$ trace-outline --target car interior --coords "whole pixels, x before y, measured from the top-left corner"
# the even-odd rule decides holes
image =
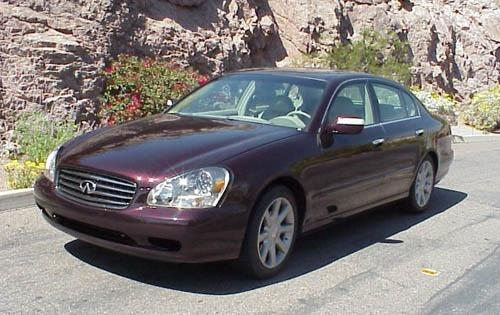
[[[365,120],[365,125],[373,124],[374,120],[373,111],[365,83],[357,83],[348,86],[340,90],[338,94],[335,98],[329,110],[327,118],[329,122],[333,122],[338,116],[361,118]]]
[[[217,80],[187,97],[170,112],[200,116],[255,122],[302,129],[308,125],[323,97],[324,85],[316,85],[309,83],[290,81],[284,78],[279,80],[267,81],[255,79]],[[329,122],[333,122],[338,116],[363,118],[366,126],[374,123],[374,115],[366,83],[354,83],[341,89],[335,98],[327,116]],[[401,95],[395,88],[374,82],[373,87],[378,104],[382,123],[415,116],[417,112],[415,105],[409,96]]]
[[[257,80],[222,80],[214,82],[209,86],[194,93],[182,100],[180,106],[169,112],[219,118],[223,117],[227,119],[257,122],[301,129],[306,127],[320,102],[323,95],[324,86],[312,85],[282,81],[274,82],[265,82]]]
[[[377,98],[379,105],[379,109],[382,122],[392,121],[414,116],[417,114],[416,108],[412,100],[407,95],[405,99],[405,96],[403,92],[403,96],[396,90],[388,86],[384,86],[379,84],[373,84],[375,94]]]

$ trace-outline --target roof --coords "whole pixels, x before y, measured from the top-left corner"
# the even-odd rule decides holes
[[[308,68],[251,68],[249,69],[245,69],[239,70],[232,73],[242,73],[265,74],[271,74],[278,75],[280,74],[288,76],[306,77],[315,79],[319,79],[323,80],[328,81],[335,79],[339,79],[362,78],[364,77],[369,78],[373,78],[377,77],[370,74],[335,70],[326,69]]]
[[[367,78],[376,79],[382,81],[404,88],[401,84],[392,80],[377,76],[365,73],[336,70],[312,68],[278,68],[252,68],[239,70],[231,73],[232,74],[256,74],[279,75],[320,80],[332,83],[333,82],[337,84],[350,79]]]

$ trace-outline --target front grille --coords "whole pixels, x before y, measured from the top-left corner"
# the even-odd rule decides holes
[[[79,203],[96,207],[115,209],[124,209],[131,203],[136,191],[136,184],[130,181],[110,176],[92,173],[85,171],[69,169],[59,169],[57,177],[57,190],[66,198]],[[95,184],[95,191],[90,192],[81,190],[81,183],[89,181]]]

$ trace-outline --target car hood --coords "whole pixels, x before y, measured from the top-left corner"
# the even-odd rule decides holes
[[[110,128],[104,128],[76,138],[63,146],[58,162],[58,167],[74,167],[122,176],[138,182],[146,182],[150,184],[161,180],[168,176],[190,169],[214,165],[234,156],[262,145],[298,134],[296,129],[254,123],[168,114],[159,114]]]

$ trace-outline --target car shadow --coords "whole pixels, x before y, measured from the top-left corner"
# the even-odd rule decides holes
[[[133,257],[111,251],[77,240],[69,242],[63,246],[70,254],[88,264],[115,274],[140,282],[160,287],[196,293],[219,295],[232,294],[251,290],[300,276],[316,270],[337,260],[376,243],[396,244],[404,242],[390,237],[443,212],[464,200],[468,194],[457,191],[441,188],[436,188],[431,201],[431,206],[426,212],[418,214],[409,214],[401,213],[401,204],[394,204],[382,207],[330,226],[320,231],[303,236],[297,241],[294,253],[283,271],[272,279],[258,280],[251,278],[240,271],[234,263],[226,262],[199,264],[180,264],[168,263]]]

